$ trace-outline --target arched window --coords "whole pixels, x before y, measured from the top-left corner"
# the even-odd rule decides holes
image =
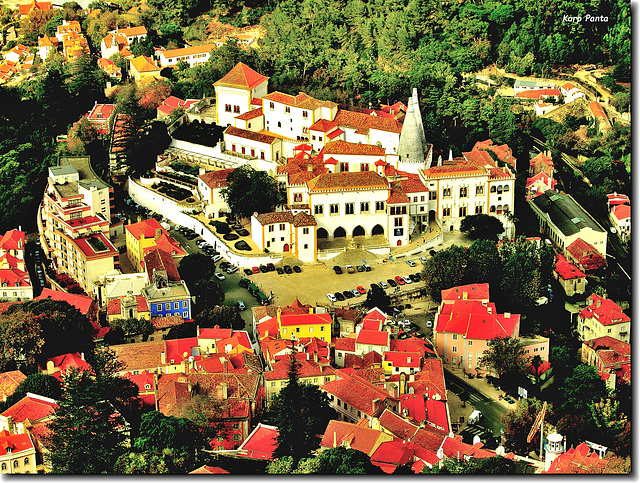
[[[15,460],[13,463],[13,467],[16,468],[20,467],[19,466],[19,464],[18,460]]]
[[[7,470],[7,465],[6,463],[2,463],[1,466],[1,470]]]
[[[24,459],[24,464],[26,467],[29,463],[29,459],[30,458],[26,457]]]
[[[490,213],[495,213],[496,209],[496,208],[493,204],[490,208]]]
[[[503,191],[506,192],[508,192],[510,190],[510,186],[508,185],[504,185],[503,187]]]
[[[281,128],[281,123],[282,122],[278,121],[278,128]]]
[[[496,186],[492,186],[490,190],[491,193],[495,193],[496,191]]]

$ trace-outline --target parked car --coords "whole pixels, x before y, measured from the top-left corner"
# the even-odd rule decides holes
[[[410,274],[409,277],[413,283],[418,282],[420,281],[420,277],[415,274]]]
[[[337,301],[337,298],[331,293],[327,293],[326,295],[330,302],[332,302],[332,303]]]
[[[416,264],[414,260],[407,260],[406,263],[411,267],[417,266],[416,265]]]
[[[368,272],[372,270],[371,266],[367,264],[364,264],[363,266],[366,272]]]
[[[264,265],[260,265],[259,268],[260,272],[265,273],[268,271],[267,267]]]
[[[225,280],[226,276],[219,272],[217,272],[213,275],[219,280]]]
[[[232,274],[238,271],[238,267],[237,267],[233,265],[229,265],[225,270],[228,274]]]
[[[246,307],[243,301],[239,300],[238,302],[237,300],[237,306],[240,311],[242,311],[246,309]]]
[[[241,278],[238,283],[240,287],[247,288],[250,282],[250,280],[245,278]]]
[[[214,255],[212,258],[213,262],[216,263],[221,260],[222,260],[222,257],[219,253],[218,255]]]
[[[265,266],[267,266],[267,270],[270,271],[275,271],[275,265],[273,263],[269,263]]]
[[[352,265],[345,265],[345,269],[346,269],[348,273],[355,273],[356,270],[355,269]]]
[[[346,299],[350,299],[354,297],[350,290],[346,290],[342,292],[344,296]]]
[[[363,286],[359,286],[355,289],[361,294],[366,294],[366,291]]]
[[[247,268],[246,268],[242,271],[244,271],[245,275],[249,276],[253,274],[252,270]]]
[[[398,285],[404,285],[406,283],[402,276],[396,276],[394,279]]]
[[[388,288],[388,284],[386,282],[382,281],[381,281],[379,282],[378,283],[379,287],[383,289],[384,289]]]
[[[286,274],[290,274],[292,273],[292,269],[291,266],[287,265],[284,265],[283,269]]]
[[[359,297],[361,295],[359,291],[358,293],[358,290],[354,289],[352,289],[350,290],[354,297]]]
[[[344,301],[345,299],[344,295],[340,292],[336,292],[334,295],[338,301]]]
[[[403,276],[402,279],[406,282],[404,283],[408,284],[412,283],[411,277],[410,279],[409,276]]]
[[[398,339],[403,340],[408,338],[412,335],[406,332],[400,332],[397,337]]]
[[[421,257],[418,259],[422,262],[421,263],[425,264],[427,260],[426,257]]]
[[[252,272],[253,273],[255,274],[260,273],[260,269],[256,266],[255,266],[251,268]]]
[[[224,261],[219,264],[221,265],[219,265],[222,270],[226,270],[231,264],[228,261]]]
[[[336,274],[338,274],[338,275],[343,273],[341,267],[339,266],[334,266],[333,269]]]
[[[293,265],[293,271],[296,273],[301,273],[302,270],[301,269],[299,266],[295,265],[294,267]]]
[[[282,267],[277,267],[276,270],[277,273],[280,274],[284,274],[284,271]]]
[[[387,283],[390,284],[388,285],[394,288],[398,286],[398,285],[394,279],[387,279]]]
[[[358,265],[356,268],[357,272],[363,272],[365,271],[364,266]]]

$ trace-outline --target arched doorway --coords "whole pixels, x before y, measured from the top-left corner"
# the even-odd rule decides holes
[[[429,213],[429,221],[434,221],[436,218],[436,214],[435,210],[430,210]]]
[[[283,247],[283,252],[289,252],[290,246],[289,248],[289,244],[285,244]]]
[[[317,238],[328,238],[328,233],[326,229],[322,228],[318,228],[317,231]]]
[[[363,236],[365,235],[365,231],[363,227],[359,225],[355,227],[352,234],[353,237],[359,236]]]
[[[334,232],[333,237],[334,235],[334,238],[342,238],[346,237],[346,232],[344,228],[340,227],[338,227]]]
[[[379,235],[384,235],[384,229],[379,223],[372,228],[372,233],[371,231],[372,236]]]
[[[401,246],[402,244],[402,240],[397,240],[397,246]]]

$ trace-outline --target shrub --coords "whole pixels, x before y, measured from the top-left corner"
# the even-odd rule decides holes
[[[242,240],[240,241],[239,241],[234,244],[235,248],[239,250],[249,251],[251,250],[250,246],[244,241]]]
[[[223,235],[223,239],[229,241],[237,240],[240,237],[236,234],[230,233]]]

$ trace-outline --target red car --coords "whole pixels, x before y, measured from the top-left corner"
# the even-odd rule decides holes
[[[397,276],[394,278],[398,285],[404,285],[405,283],[404,279],[400,276]]]
[[[355,289],[361,294],[366,294],[366,290],[361,286],[359,286]]]
[[[260,271],[258,267],[254,266],[253,268],[252,266],[252,272],[255,274],[260,273]]]

